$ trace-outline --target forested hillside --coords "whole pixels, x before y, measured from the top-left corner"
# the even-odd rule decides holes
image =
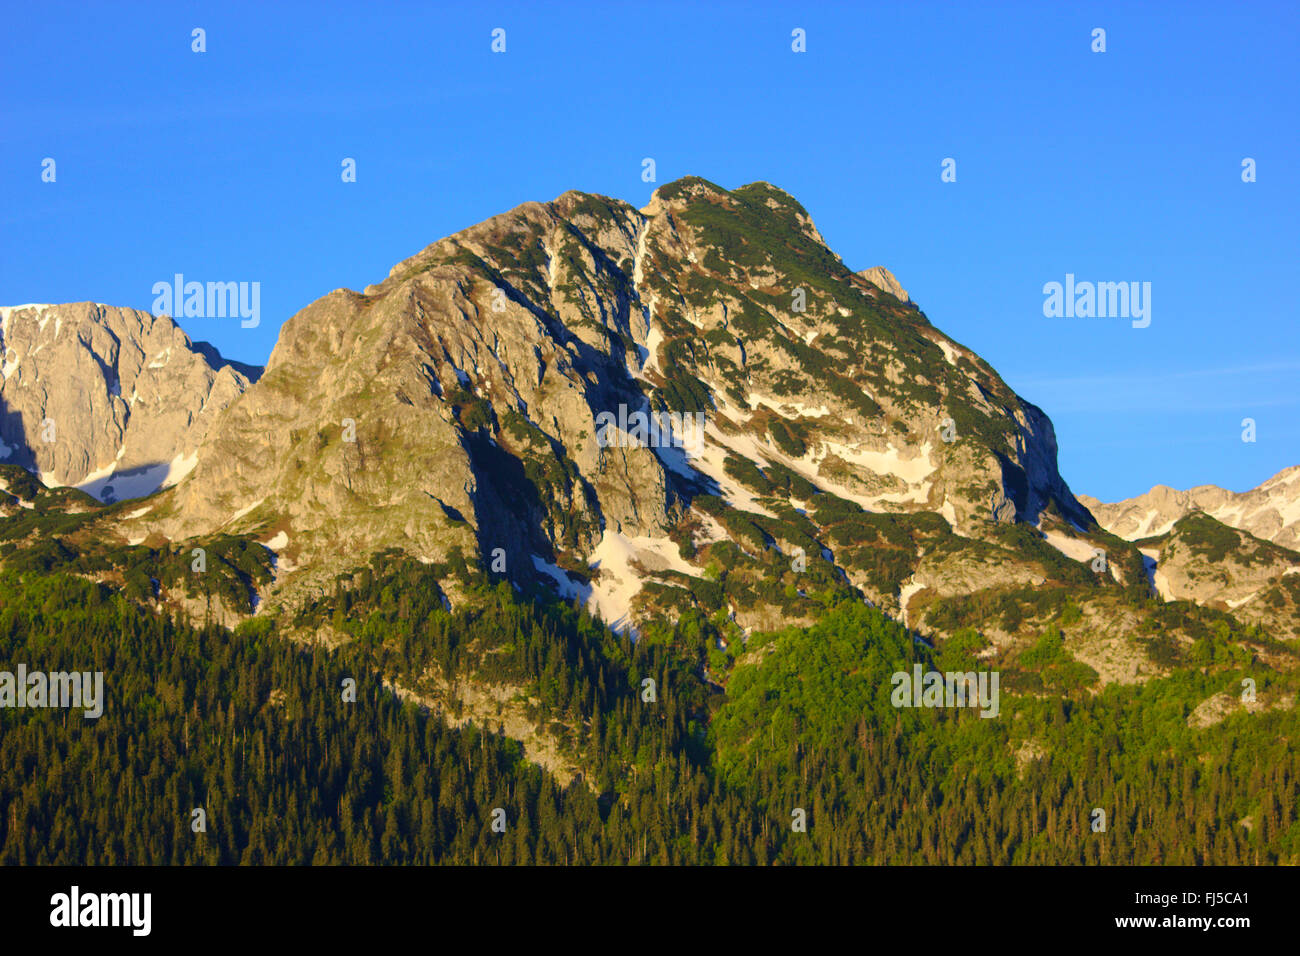
[[[702,679],[717,633],[702,617],[647,631],[635,645],[573,608],[469,572],[470,598],[453,612],[442,609],[438,582],[453,570],[380,555],[334,595],[300,611],[297,627],[337,626],[332,650],[259,617],[232,631],[182,624],[107,587],[61,571],[0,573],[0,659],[36,670],[102,670],[107,701],[101,718],[87,721],[79,711],[0,708],[0,863],[28,863],[1053,863],[1294,863],[1300,861],[1298,733],[1294,678],[1209,635],[1204,661],[1137,686],[1082,687],[1046,695],[1004,693],[998,720],[960,709],[897,709],[890,704],[890,674],[913,664],[972,670],[982,642],[970,631],[934,652],[871,607],[834,597],[816,626],[752,636],[723,682]],[[386,690],[380,672],[420,692],[459,679],[514,685],[578,772],[565,783],[527,758],[520,744],[472,719],[459,728]],[[1230,706],[1246,675],[1257,681],[1260,708]],[[1050,636],[1025,668],[1061,663]],[[190,828],[195,807],[206,812],[206,832]],[[1106,831],[1093,832],[1094,808],[1106,811]],[[806,811],[806,833],[791,827],[795,809]],[[345,678],[356,679],[355,701],[345,700]],[[1206,700],[1230,701],[1208,719]]]

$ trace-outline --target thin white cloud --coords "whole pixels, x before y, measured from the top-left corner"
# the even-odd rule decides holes
[[[1130,370],[1079,376],[1026,375],[1004,374],[1004,378],[1018,393],[1043,408],[1049,415],[1074,412],[1200,412],[1282,407],[1300,404],[1300,361],[1283,360],[1272,362],[1177,371],[1171,370],[1153,371]]]

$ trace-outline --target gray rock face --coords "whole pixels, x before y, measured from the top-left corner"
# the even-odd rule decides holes
[[[904,302],[910,302],[909,295],[890,271],[882,266],[876,266],[862,271],[857,274],[879,288]]]
[[[645,337],[630,276],[610,267],[613,260],[633,258],[643,218],[624,203],[591,222],[574,212],[592,197],[569,194],[550,204],[530,203],[436,244],[397,266],[387,280],[360,295],[339,289],[288,320],[259,383],[227,413],[207,441],[193,478],[176,491],[174,515],[160,517],[169,536],[218,527],[232,530],[282,527],[293,564],[316,567],[392,545],[433,561],[456,549],[491,562],[498,547],[507,570],[532,572],[534,554],[548,560],[592,552],[605,529],[634,535],[664,532],[671,499],[661,461],[645,447],[601,447],[593,427],[598,409],[644,403],[627,372],[627,350]]]
[[[1080,497],[1104,528],[1129,541],[1166,533],[1179,519],[1195,511],[1200,511],[1231,527],[1248,532],[1256,537],[1293,550],[1300,550],[1300,466],[1292,466],[1283,470],[1254,489],[1239,494],[1210,484],[1182,491],[1158,484],[1146,494],[1114,503],[1104,503],[1087,496]]]
[[[179,480],[193,466],[199,446],[215,418],[250,385],[249,377],[221,359],[210,346],[192,342],[171,319],[134,310],[86,303],[0,307],[0,355],[4,356],[0,391],[0,460],[18,464],[37,472],[47,486],[74,485],[105,501],[142,496]]]

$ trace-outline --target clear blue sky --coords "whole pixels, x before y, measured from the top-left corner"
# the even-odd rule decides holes
[[[1020,394],[1045,408],[1057,426],[1062,470],[1074,489],[1110,499],[1141,493],[1157,482],[1182,487],[1209,482],[1242,491],[1300,459],[1300,334],[1296,323],[1300,245],[1300,17],[1294,4],[884,4],[391,4],[4,3],[0,51],[0,304],[91,300],[149,310],[152,285],[182,271],[189,279],[261,282],[262,326],[247,330],[231,319],[182,319],[188,333],[241,360],[264,363],[283,320],[334,287],[362,288],[432,241],[521,203],[580,188],[644,204],[654,185],[641,182],[641,159],[656,158],[659,184],[693,173],[730,187],[765,179],[793,193],[851,268],[887,264],[938,327],[984,356]],[[1151,282],[1152,325],[1139,330],[1123,319],[1044,318],[1042,286],[1069,273],[1081,280]],[[358,182],[340,182],[342,158],[357,159]],[[506,28],[507,53],[490,52],[492,28]],[[1257,160],[1258,182],[1241,182],[1242,158]],[[191,53],[192,28],[206,29],[207,53]],[[940,161],[957,160],[957,182],[940,182]],[[1257,420],[1257,442],[1241,442],[1241,419]],[[807,53],[791,52],[791,30],[806,29]],[[41,182],[43,158],[56,159],[57,182]],[[1090,51],[1094,27],[1106,29],[1106,53]]]

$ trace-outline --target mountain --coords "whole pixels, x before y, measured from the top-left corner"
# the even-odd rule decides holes
[[[246,374],[185,337],[167,318],[84,305],[46,311],[10,310],[30,357],[40,331],[69,351],[57,364],[26,358],[4,394],[13,407],[75,406],[84,380],[95,383],[91,436],[116,414],[115,380],[135,395],[138,376],[190,369],[170,405],[187,428],[154,424],[134,444],[81,440],[85,464],[57,475],[103,492],[87,475],[118,454],[194,467],[181,479],[132,509],[92,509],[48,495],[15,493],[7,513],[36,509],[4,533],[41,544],[44,562],[60,560],[46,531],[62,508],[82,516],[58,545],[82,555],[116,542],[94,561],[111,565],[147,599],[228,622],[313,605],[378,554],[403,554],[433,567],[480,568],[528,592],[539,587],[581,604],[618,630],[701,614],[724,630],[718,645],[732,661],[751,632],[818,621],[828,601],[865,600],[934,641],[977,630],[989,654],[1013,661],[1053,628],[1064,630],[1072,680],[1139,681],[1163,672],[1223,617],[1271,628],[1292,607],[1290,551],[1240,537],[1215,572],[1232,580],[1212,587],[1180,536],[1205,537],[1195,522],[1165,542],[1127,540],[1099,524],[1058,473],[1056,438],[1048,416],[1015,394],[984,360],[937,329],[883,266],[855,273],[826,244],[803,206],[767,182],[729,190],[695,177],[660,186],[645,208],[581,191],[518,207],[430,245],[360,292],[338,289],[289,318],[261,375]],[[200,587],[172,566],[199,544],[221,558],[220,588]],[[450,607],[462,601],[464,574],[445,574],[439,593]],[[1161,610],[1156,594],[1205,609]],[[1158,622],[1166,645],[1134,641]]]
[[[1283,470],[1254,489],[1238,494],[1213,485],[1202,485],[1183,492],[1159,484],[1145,494],[1113,503],[1104,503],[1087,496],[1079,496],[1103,527],[1128,541],[1165,533],[1180,519],[1193,512],[1202,512],[1231,527],[1248,532],[1254,536],[1294,550],[1300,549],[1300,466],[1293,466]]]
[[[340,561],[391,547],[434,562],[457,551],[503,568],[516,581],[540,576],[617,622],[630,622],[652,606],[700,605],[711,561],[760,586],[769,544],[787,565],[796,546],[826,575],[867,587],[870,599],[895,608],[929,541],[997,538],[996,526],[1046,519],[1079,530],[1096,526],[1057,471],[1055,435],[1046,414],[1015,395],[983,360],[936,329],[882,270],[858,276],[828,248],[805,210],[789,194],[764,182],[730,190],[690,177],[661,187],[645,209],[579,191],[517,208],[427,247],[361,293],[338,289],[286,321],[263,375],[207,431],[192,476],[122,533],[132,540],[157,532],[173,540],[222,530],[276,541],[283,569],[316,588],[333,578]],[[677,413],[679,445],[637,439],[636,413]],[[902,521],[876,528],[889,568],[848,527],[888,513]],[[774,618],[781,602],[745,599],[736,609],[749,627]],[[949,553],[929,578],[984,576],[987,570],[953,570]],[[1013,573],[1024,584],[1045,577],[1032,560]],[[704,427],[685,435],[698,412]]]
[[[1232,611],[1241,620],[1265,626],[1272,635],[1282,638],[1300,636],[1300,553],[1226,525],[1200,511],[1193,510],[1177,520],[1165,533],[1145,537],[1137,541],[1156,592],[1167,601],[1183,600]]]
[[[178,482],[195,464],[197,451],[214,419],[250,385],[258,370],[223,360],[212,346],[193,342],[169,317],[86,302],[55,305],[28,305],[0,308],[0,354],[4,355],[0,390],[0,460],[36,471],[46,486],[77,486],[103,502],[143,496]]]
[[[1300,553],[1193,509],[1128,540],[1102,526],[1058,473],[1053,425],[974,353],[944,335],[883,267],[855,273],[824,242],[808,214],[791,196],[764,182],[729,190],[693,177],[660,187],[645,208],[578,191],[517,208],[430,245],[360,292],[337,289],[287,320],[264,372],[231,364],[162,317],[86,304],[5,310],[7,461],[0,461],[0,603],[13,661],[113,661],[113,693],[100,723],[5,709],[0,784],[23,827],[0,827],[0,862],[339,862],[1224,863],[1296,861],[1295,753],[1300,724]],[[914,669],[977,675],[994,690],[981,704],[899,705],[895,678]],[[172,462],[191,470],[152,476],[141,501],[86,477],[105,462]],[[195,841],[175,809],[206,805],[219,827]],[[61,802],[23,768],[62,765]],[[791,829],[789,807],[810,810],[808,831]],[[505,810],[514,835],[503,841],[489,820]],[[1127,794],[1177,794],[1133,808]],[[1098,806],[1119,825],[1092,832]],[[66,814],[67,805],[104,807],[106,815]],[[52,448],[32,422],[56,422]]]

